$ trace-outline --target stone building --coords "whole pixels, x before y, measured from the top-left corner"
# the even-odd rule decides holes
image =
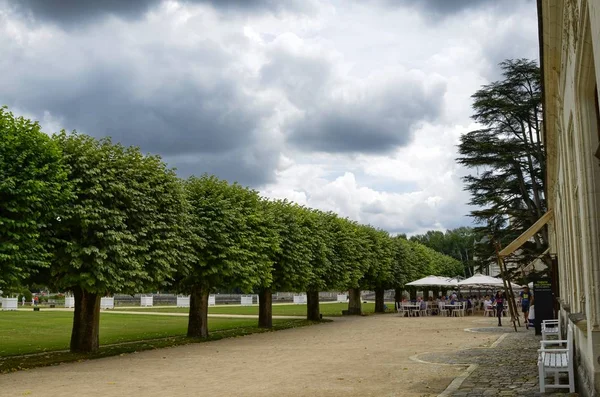
[[[585,396],[600,395],[600,139],[600,114],[598,104],[597,76],[600,76],[600,0],[538,0],[538,7],[540,26],[540,46],[544,96],[544,133],[547,156],[546,182],[549,211],[553,216],[547,218],[550,237],[550,254],[558,260],[560,315],[565,325],[568,321],[575,326],[576,364],[578,391]]]

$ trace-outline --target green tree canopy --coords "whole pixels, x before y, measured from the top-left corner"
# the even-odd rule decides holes
[[[413,235],[409,241],[418,242],[438,252],[453,258],[461,262],[464,268],[452,275],[454,276],[459,275],[469,277],[474,274],[474,261],[473,257],[477,236],[474,230],[469,227],[461,227],[443,232],[435,230],[429,231],[421,235]]]
[[[157,156],[145,156],[136,148],[114,144],[108,139],[98,140],[86,135],[61,133],[54,138],[61,149],[73,195],[54,228],[58,243],[50,274],[50,282],[58,288],[75,291],[75,318],[70,348],[75,351],[92,351],[98,348],[99,297],[114,292],[136,293],[163,286],[168,283],[181,264],[186,262],[187,240],[181,236],[187,222],[187,208],[181,184],[172,171]]]
[[[49,226],[56,217],[60,215],[60,209],[69,196],[66,171],[64,171],[60,149],[47,135],[41,132],[39,124],[20,117],[16,117],[5,108],[0,108],[0,290],[7,292],[19,292],[21,283],[29,277],[38,272],[40,268],[48,266],[52,251]]]
[[[188,326],[188,336],[204,337],[208,335],[206,318],[208,293],[215,288],[238,288],[248,292],[260,285],[270,285],[272,281],[272,253],[278,249],[277,231],[273,229],[267,212],[257,192],[243,187],[237,184],[231,184],[214,176],[204,175],[200,177],[190,177],[185,184],[185,189],[190,208],[192,240],[194,246],[192,266],[189,272],[180,282],[180,288],[191,292],[190,322]]]

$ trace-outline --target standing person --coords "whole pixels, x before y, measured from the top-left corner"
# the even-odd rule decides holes
[[[529,327],[529,309],[533,301],[533,295],[530,291],[528,286],[526,284],[520,294],[522,311],[524,315],[525,325],[527,330]]]
[[[496,294],[495,298],[496,312],[498,319],[498,326],[502,326],[501,321],[503,313],[504,304],[504,300],[503,293],[499,290]]]
[[[34,304],[34,306],[37,306],[39,301],[39,299],[37,295],[33,298]]]

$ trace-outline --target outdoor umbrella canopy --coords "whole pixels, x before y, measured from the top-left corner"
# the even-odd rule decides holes
[[[503,279],[480,274],[475,274],[475,275],[462,281],[458,282],[458,286],[483,287],[495,287],[504,288]],[[511,283],[512,289],[519,289],[521,288],[518,284]]]
[[[430,275],[426,277],[416,280],[406,284],[408,286],[436,286],[451,287],[455,287],[459,284],[456,280],[452,280],[448,278],[439,276]]]

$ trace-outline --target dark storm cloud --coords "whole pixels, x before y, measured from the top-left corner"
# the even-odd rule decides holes
[[[423,121],[433,120],[440,114],[445,87],[441,84],[428,92],[417,84],[396,83],[391,79],[387,82],[391,85],[385,89],[363,96],[357,93],[358,100],[349,103],[337,100],[321,103],[307,111],[305,117],[290,125],[288,140],[298,148],[308,151],[317,151],[333,153],[381,153],[390,152],[400,146],[406,146],[410,141],[414,127]]]
[[[513,7],[519,3],[534,3],[534,0],[371,0],[381,5],[396,7],[410,7],[429,17],[438,18],[444,18],[468,10],[479,9],[489,7],[505,12],[510,12]]]
[[[204,173],[212,174],[232,182],[238,182],[245,186],[259,187],[274,180],[273,170],[277,167],[279,156],[279,152],[256,145],[252,147],[239,148],[228,152],[213,154],[204,152],[185,156],[165,157],[165,160],[172,166],[177,167],[177,172],[180,177],[186,178],[192,175],[200,176]]]
[[[71,76],[47,75],[47,78],[32,77],[41,75],[42,65],[37,69],[32,68],[30,73],[22,73],[18,92],[9,90],[0,94],[3,103],[40,114],[45,111],[60,117],[65,127],[98,136],[109,135],[126,145],[141,145],[145,150],[164,154],[204,152],[211,153],[244,146],[253,139],[253,134],[264,111],[252,104],[254,100],[242,91],[235,81],[221,80],[209,85],[196,83],[193,79],[185,80],[175,74],[161,82],[152,81],[154,75],[146,76],[141,82],[157,86],[144,94],[145,87],[140,87],[134,72],[127,69],[105,66],[89,68]],[[21,65],[21,67],[33,67],[37,65]],[[69,87],[69,80],[74,86]]]
[[[354,152],[369,153],[389,152],[398,146],[402,146],[408,143],[410,136],[409,128],[398,130],[392,126],[387,127],[381,124],[375,119],[363,119],[362,114],[341,114],[334,111],[330,113],[319,113],[308,116],[293,128],[289,139],[291,143],[300,148],[309,151],[313,150],[332,153],[350,153]]]
[[[30,13],[36,19],[64,25],[79,25],[111,15],[117,16],[124,19],[133,19],[138,18],[154,7],[159,5],[163,0],[41,0],[20,0],[14,6],[19,13]],[[297,11],[307,9],[306,4],[299,0],[282,2],[278,0],[182,0],[181,3],[209,4],[216,8],[227,10],[260,11],[272,11],[276,12],[286,9]]]
[[[268,53],[270,61],[261,69],[261,80],[265,85],[276,87],[285,92],[286,98],[299,110],[302,115],[284,126],[288,142],[300,150],[336,153],[384,153],[409,143],[413,129],[419,122],[434,119],[441,113],[445,86],[441,83],[433,83],[427,88],[426,76],[409,72],[401,73],[380,74],[372,78],[356,82],[339,78],[331,60],[325,55],[308,50],[296,41],[289,39],[294,44],[289,47],[282,43],[275,43]]]
[[[246,184],[262,184],[272,179],[279,148],[270,148],[255,156],[246,150],[256,144],[262,131],[262,120],[271,114],[271,110],[246,89],[242,77],[225,69],[232,61],[231,56],[209,41],[195,44],[192,51],[171,46],[167,52],[161,43],[132,47],[119,45],[119,39],[108,32],[103,39],[111,41],[110,45],[104,46],[90,38],[58,40],[49,46],[40,46],[36,51],[25,54],[20,47],[7,45],[0,61],[0,104],[23,111],[39,119],[49,113],[66,130],[77,130],[97,137],[108,136],[123,144],[140,146],[143,151],[160,154],[166,157],[195,156],[198,167],[187,171],[191,173],[215,171]],[[233,152],[236,158],[228,157]]]

